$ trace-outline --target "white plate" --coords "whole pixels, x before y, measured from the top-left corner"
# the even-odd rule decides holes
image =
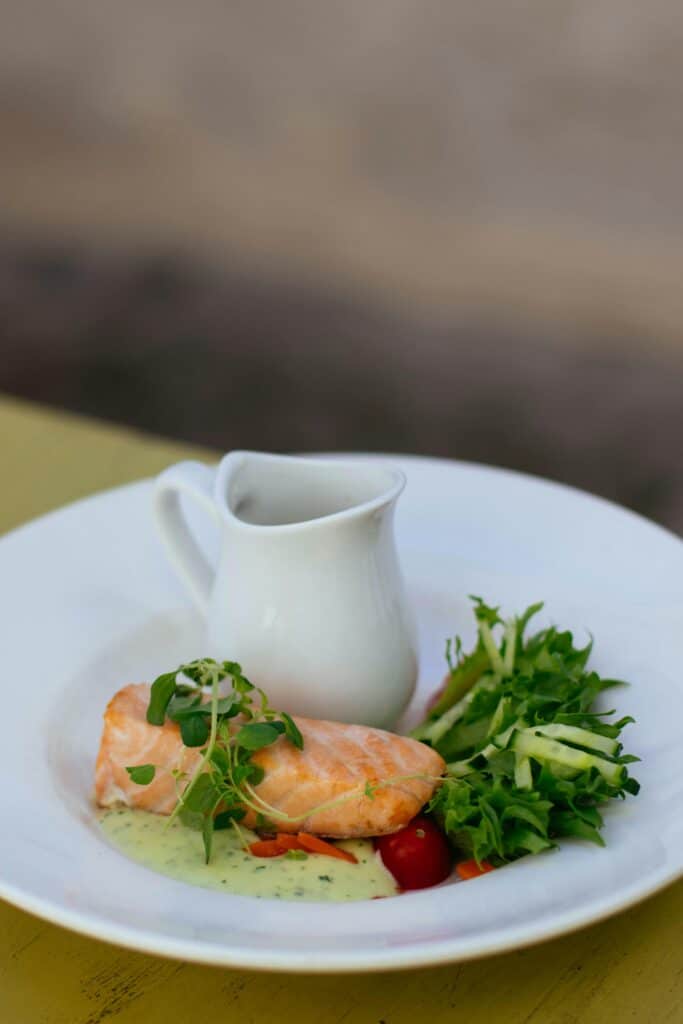
[[[538,598],[547,599],[545,618],[595,635],[594,665],[601,671],[632,680],[631,688],[611,692],[621,713],[633,713],[639,721],[628,731],[628,748],[644,758],[636,773],[642,783],[642,795],[608,809],[605,850],[580,842],[565,842],[560,851],[526,859],[478,879],[380,901],[330,905],[254,900],[185,886],[130,862],[102,841],[89,795],[102,711],[109,696],[126,681],[145,679],[201,652],[201,628],[162,553],[150,519],[150,482],[135,484],[80,502],[23,527],[0,542],[0,646],[3,666],[4,708],[0,762],[4,784],[0,792],[0,896],[31,912],[89,935],[154,953],[210,963],[285,970],[363,970],[405,967],[462,959],[525,945],[600,919],[645,897],[683,873],[683,785],[680,769],[683,682],[680,653],[683,618],[683,544],[671,534],[607,502],[552,483],[480,466],[410,458],[391,458],[409,477],[397,516],[399,549],[420,622],[422,653],[419,705],[443,674],[443,639],[456,630],[473,637],[466,594],[474,592],[513,611]]]

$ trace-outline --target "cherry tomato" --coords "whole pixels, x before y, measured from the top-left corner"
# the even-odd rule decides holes
[[[450,848],[444,835],[432,821],[421,814],[412,820],[405,828],[393,834],[375,838],[375,845],[380,854],[384,864],[403,890],[426,888],[437,884],[447,878],[451,872],[452,860]]]

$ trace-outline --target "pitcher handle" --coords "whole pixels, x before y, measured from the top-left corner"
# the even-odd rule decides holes
[[[170,560],[180,577],[186,585],[193,600],[201,612],[207,613],[216,571],[210,565],[192,534],[182,511],[180,500],[182,494],[196,501],[218,521],[219,517],[213,494],[216,469],[194,461],[186,461],[174,465],[162,472],[157,478],[154,491],[154,510],[156,523]]]

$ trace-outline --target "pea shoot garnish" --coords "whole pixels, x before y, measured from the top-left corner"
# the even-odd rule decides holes
[[[265,822],[265,816],[276,812],[255,794],[254,789],[263,778],[263,769],[250,759],[255,752],[276,742],[282,735],[298,749],[304,748],[302,735],[291,717],[272,708],[264,692],[252,685],[236,662],[198,659],[160,676],[153,682],[147,713],[148,723],[161,726],[167,719],[178,724],[184,746],[201,749],[201,759],[190,780],[181,769],[174,772],[179,790],[178,801],[168,823],[177,818],[185,825],[202,833],[206,863],[210,860],[214,830],[236,826],[250,808]],[[151,784],[156,772],[154,764],[126,768],[132,780],[139,785]]]

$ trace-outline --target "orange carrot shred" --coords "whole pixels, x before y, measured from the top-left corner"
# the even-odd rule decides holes
[[[309,852],[316,853],[332,857],[352,863],[358,863],[357,859],[355,855],[332,844],[316,836],[306,833],[300,832],[297,837],[303,849]]]
[[[456,870],[461,879],[468,880],[477,877],[494,870],[494,866],[484,860],[479,865],[475,859],[471,859],[459,862],[456,866]]]
[[[306,851],[306,849],[302,844],[297,836],[283,833],[278,833],[275,842],[285,851],[289,850]]]
[[[267,858],[279,856],[286,852],[284,847],[279,844],[277,840],[262,840],[251,843],[249,847],[249,851],[253,856]]]
[[[358,863],[355,855],[332,844],[312,834],[304,833],[293,835],[278,833],[275,839],[258,840],[249,846],[249,850],[254,856],[267,858],[280,856],[289,850],[296,850],[328,856],[351,863]]]

